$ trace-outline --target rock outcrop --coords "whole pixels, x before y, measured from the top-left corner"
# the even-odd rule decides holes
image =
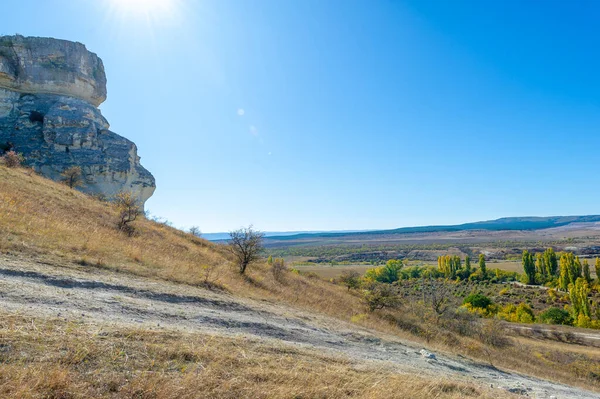
[[[106,77],[101,59],[87,50],[83,44],[49,38],[26,37],[18,36],[0,36],[0,153],[11,149],[24,155],[27,164],[46,177],[59,181],[63,171],[72,166],[80,166],[83,173],[83,185],[79,188],[85,192],[109,198],[122,191],[130,191],[143,203],[153,194],[155,187],[154,177],[141,166],[135,144],[109,130],[109,125],[97,107],[106,99]]]

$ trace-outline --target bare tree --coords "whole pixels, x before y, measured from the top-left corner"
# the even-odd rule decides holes
[[[82,172],[81,167],[77,166],[73,166],[66,169],[61,173],[62,181],[66,184],[72,189],[82,184]]]
[[[142,212],[139,204],[136,198],[132,194],[131,192],[121,192],[115,196],[115,202],[119,215],[118,228],[130,236],[134,234],[135,230],[133,226],[130,225],[131,222],[135,221]]]
[[[259,255],[263,247],[263,243],[264,233],[253,230],[252,225],[247,228],[243,228],[230,232],[230,240],[229,244],[231,252],[237,258],[240,274],[244,274],[248,265],[252,262],[258,260],[260,256]]]
[[[429,286],[423,284],[422,289],[423,295],[423,299],[424,303],[430,307],[434,311],[436,318],[436,324],[438,324],[440,319],[443,315],[449,308],[449,299],[452,294],[450,289],[447,284],[444,283],[440,284],[433,284]]]
[[[202,233],[199,227],[197,226],[193,226],[189,229],[189,233],[196,237],[200,238],[202,237]]]

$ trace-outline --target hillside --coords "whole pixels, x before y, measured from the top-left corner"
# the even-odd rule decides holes
[[[247,277],[237,274],[225,247],[143,218],[135,222],[136,235],[129,237],[116,229],[117,215],[112,205],[36,175],[27,169],[8,169],[0,165],[0,359],[0,396],[22,398],[67,398],[100,397],[112,398],[291,397],[381,397],[448,398],[471,397],[512,397],[512,393],[530,393],[540,398],[559,397],[592,398],[599,387],[593,376],[600,359],[600,349],[580,349],[567,343],[538,341],[520,337],[510,338],[511,344],[495,345],[486,338],[495,325],[472,323],[469,334],[443,330],[417,320],[418,308],[408,304],[398,311],[368,312],[359,295],[329,282],[287,271],[278,276],[262,262],[251,265]],[[581,386],[584,390],[528,376],[522,373]],[[423,347],[435,352],[435,358],[420,355]]]
[[[540,217],[507,217],[494,220],[474,222],[455,225],[443,225],[408,227],[385,230],[376,230],[352,232],[307,232],[296,234],[289,234],[281,235],[271,234],[267,237],[273,241],[311,241],[315,242],[321,240],[325,241],[329,239],[348,240],[365,240],[382,239],[387,240],[396,235],[401,235],[433,233],[465,232],[479,230],[492,232],[505,231],[531,231],[554,228],[583,223],[591,223],[600,222],[600,215],[587,215],[585,216],[562,216]]]

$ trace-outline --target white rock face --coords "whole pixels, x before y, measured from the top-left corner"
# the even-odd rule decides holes
[[[88,51],[83,44],[68,41],[49,38],[27,37],[17,35],[0,37],[0,87],[23,93],[39,93],[63,95],[79,98],[97,107],[106,100],[106,80],[103,63],[97,55]]]
[[[96,55],[88,51],[83,44],[48,38],[33,38],[18,36],[0,36],[0,153],[11,149],[24,155],[26,163],[47,177],[58,180],[63,171],[72,166],[80,166],[84,175],[84,184],[80,189],[85,192],[110,198],[119,192],[130,190],[143,204],[155,191],[155,178],[142,166],[134,143],[110,131],[108,123],[97,107],[106,99],[106,79],[102,62]]]

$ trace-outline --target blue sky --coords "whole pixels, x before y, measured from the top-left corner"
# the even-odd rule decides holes
[[[55,37],[81,42],[103,59],[108,76],[108,100],[100,107],[114,131],[136,142],[143,165],[155,175],[158,187],[146,208],[182,228],[197,224],[203,232],[225,231],[249,224],[268,231],[396,228],[403,226],[457,223],[520,215],[597,214],[600,110],[600,3],[593,1],[337,1],[333,0],[271,1],[149,0],[151,5],[132,7],[136,0],[7,0],[1,17],[0,33]]]

